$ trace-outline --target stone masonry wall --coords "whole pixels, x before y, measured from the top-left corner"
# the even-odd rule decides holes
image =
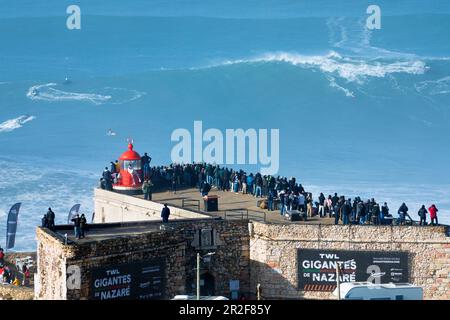
[[[38,227],[36,231],[37,239],[39,239],[37,245],[37,272],[35,276],[35,299],[55,300],[64,299],[66,295],[66,253],[69,249],[69,246],[65,246],[44,229]]]
[[[229,221],[210,219],[202,219],[183,222],[171,222],[166,225],[169,229],[130,235],[99,241],[88,242],[76,245],[63,245],[61,239],[56,238],[53,233],[46,229],[38,228],[39,286],[39,291],[36,296],[37,299],[88,299],[92,295],[90,286],[91,270],[95,268],[142,261],[154,258],[165,258],[165,299],[169,299],[178,294],[186,294],[190,290],[186,285],[195,278],[195,267],[197,250],[192,244],[196,232],[203,228],[214,228],[218,234],[219,244],[216,248],[200,251],[203,255],[210,251],[215,252],[209,267],[209,273],[215,277],[217,295],[229,295],[229,280],[234,279],[240,280],[242,291],[248,291],[250,283],[248,221]],[[81,271],[81,288],[74,290],[67,289],[65,281],[66,277],[65,270],[72,265],[79,266]]]
[[[446,227],[390,226],[361,226],[286,224],[282,225],[253,222],[253,228],[250,241],[251,277],[251,287],[256,288],[257,283],[261,283],[262,295],[267,298],[282,299],[297,299],[301,298],[324,299],[335,299],[331,292],[304,292],[297,289],[297,248],[349,250],[409,251],[409,271],[411,283],[421,286],[424,290],[424,299],[450,299],[450,238],[446,236]]]

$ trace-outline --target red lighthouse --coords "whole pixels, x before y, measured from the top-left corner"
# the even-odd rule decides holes
[[[133,141],[129,141],[128,146],[128,150],[123,153],[119,158],[120,170],[119,174],[117,178],[117,183],[113,185],[113,189],[119,193],[132,194],[138,194],[142,193],[142,181],[141,179],[142,175],[141,156],[137,152],[133,150]]]

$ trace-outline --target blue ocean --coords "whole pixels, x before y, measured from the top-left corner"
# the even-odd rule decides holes
[[[418,219],[417,211],[421,205],[437,204],[440,223],[450,223],[450,2],[446,0],[376,0],[381,10],[381,29],[368,30],[366,9],[373,1],[297,0],[69,0],[0,0],[0,188],[0,243],[4,245],[8,210],[15,202],[22,202],[15,250],[35,250],[35,229],[49,206],[55,211],[57,223],[65,222],[71,205],[80,203],[82,212],[90,216],[93,210],[93,192],[103,168],[126,150],[127,138],[133,138],[136,151],[149,153],[156,165],[169,164],[172,146],[171,133],[178,128],[193,130],[194,120],[202,120],[204,128],[280,129],[280,176],[294,176],[317,197],[319,191],[387,201],[394,214],[403,201],[409,206],[411,217]],[[81,10],[81,30],[69,30],[66,25],[68,5],[78,5]],[[117,135],[108,135],[110,128]],[[247,170],[259,170],[258,165]]]

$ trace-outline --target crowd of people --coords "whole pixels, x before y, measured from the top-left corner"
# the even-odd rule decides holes
[[[55,225],[55,214],[50,207],[48,210],[46,214],[45,213],[42,219],[41,218],[42,223],[42,227],[45,227],[53,231],[54,231]]]
[[[75,236],[78,240],[79,239],[85,238],[85,234],[87,230],[87,226],[88,226],[86,218],[84,214],[79,215],[78,212],[71,220],[74,224],[74,230]]]
[[[149,166],[151,158],[146,153],[142,160],[145,164],[141,174],[142,183],[142,189],[145,199],[151,200],[153,191],[171,190],[175,194],[179,188],[198,188],[202,196],[207,195],[212,188],[223,191],[246,194],[250,194],[256,198],[261,198],[264,208],[270,211],[279,210],[280,215],[285,215],[287,211],[296,210],[304,212],[310,217],[314,216],[334,218],[334,224],[390,224],[395,223],[401,225],[414,221],[409,213],[409,209],[404,202],[397,211],[397,217],[393,217],[387,203],[379,203],[373,199],[363,200],[359,197],[351,198],[337,194],[325,196],[322,192],[314,201],[312,193],[306,191],[304,187],[293,176],[289,179],[286,177],[248,173],[242,170],[236,170],[222,166],[205,163],[179,164],[171,164],[167,166]],[[430,217],[430,222],[433,226],[438,224],[437,214],[438,210],[434,204],[427,208],[423,204],[418,213],[420,225],[427,225],[427,213]],[[102,179],[106,181],[113,181],[114,175],[117,171],[117,165],[111,162],[111,170],[106,170],[106,178],[104,173]],[[114,166],[115,173],[111,172]],[[102,188],[108,189],[101,185]]]
[[[88,225],[87,220],[84,214],[78,214],[78,213],[71,219],[71,223],[72,221],[74,225],[74,234],[77,239],[80,239],[85,238],[85,234],[88,228]],[[42,217],[42,227],[48,228],[49,229],[53,231],[55,230],[55,214],[51,208],[48,208],[48,210],[46,214]]]
[[[19,280],[19,275],[14,273],[6,263],[5,258],[4,249],[0,246],[0,284],[7,285],[11,285],[18,286],[22,285],[25,286],[29,285],[30,281],[30,270],[24,263],[21,270],[22,276],[21,275],[22,280]]]

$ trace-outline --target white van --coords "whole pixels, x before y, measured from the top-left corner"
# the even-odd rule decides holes
[[[354,282],[352,283],[344,283],[340,284],[340,295],[342,300],[423,300],[423,288],[407,283],[374,284],[370,282]],[[333,293],[336,296],[338,296],[337,287]]]

